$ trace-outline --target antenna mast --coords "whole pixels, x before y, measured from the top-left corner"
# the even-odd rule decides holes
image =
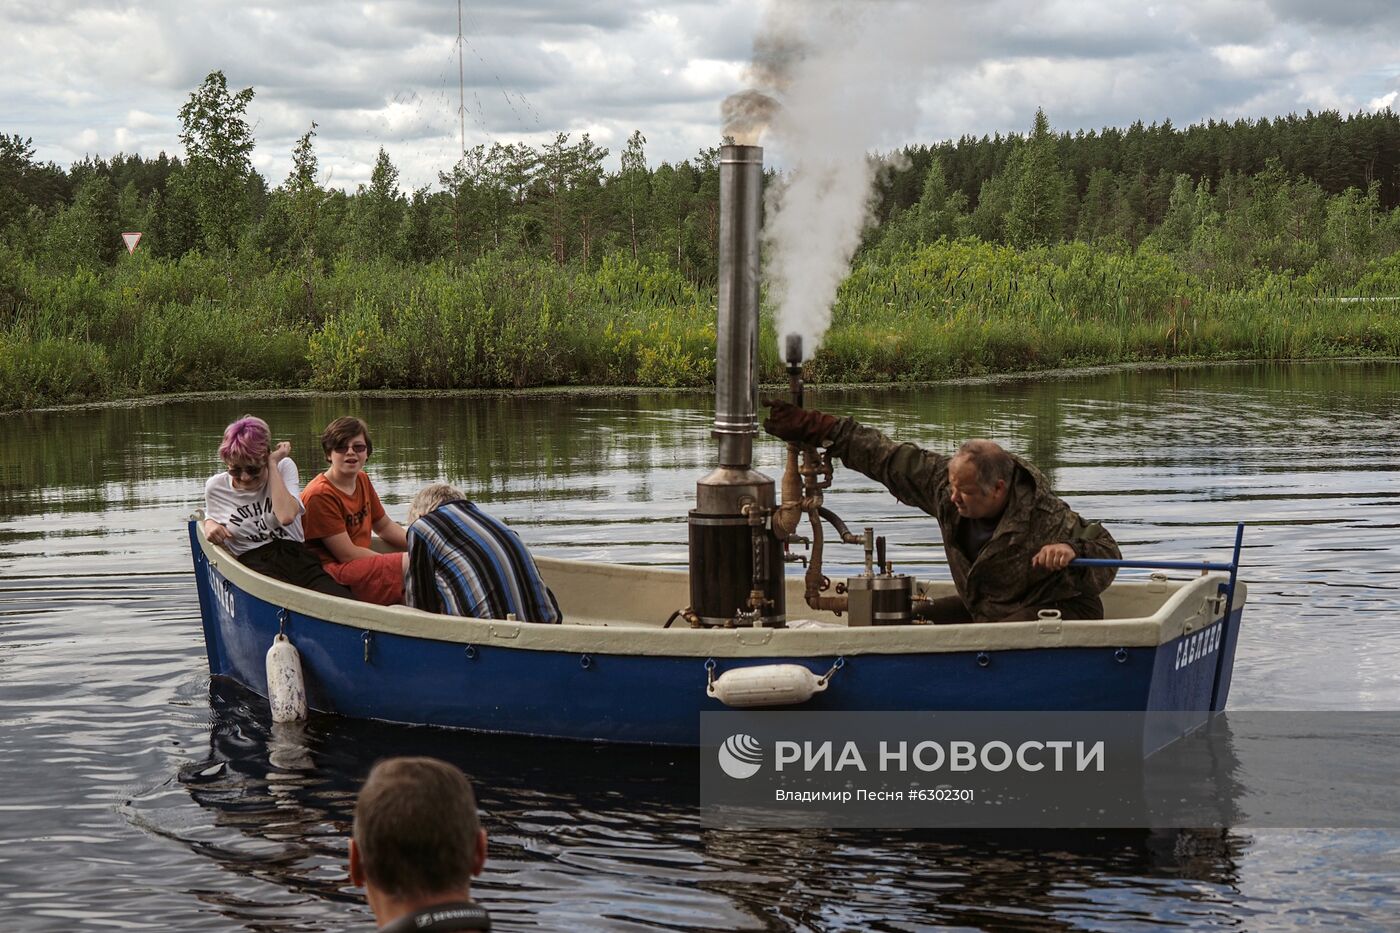
[[[462,0],[458,0],[458,29],[457,44],[459,56],[459,108],[461,155],[465,156],[465,110],[464,87],[464,67],[463,63],[464,47],[464,36],[462,30]]]

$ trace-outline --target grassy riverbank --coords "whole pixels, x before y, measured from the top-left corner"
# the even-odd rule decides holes
[[[663,263],[636,262],[615,254],[589,272],[538,259],[487,256],[468,265],[338,262],[307,280],[295,269],[218,262],[193,252],[176,261],[136,255],[111,267],[53,273],[0,248],[0,409],[186,391],[279,387],[331,389],[527,387],[549,385],[702,386],[714,378],[714,296]],[[1021,251],[971,240],[943,241],[861,263],[841,289],[831,328],[812,366],[812,377],[829,382],[915,381],[962,375],[1107,363],[1185,359],[1297,359],[1400,353],[1400,308],[1384,302],[1334,300],[1400,295],[1400,257],[1375,261],[1345,294],[1302,275],[1261,274],[1247,286],[1226,291],[1212,287],[1148,250],[1112,252],[1077,243]],[[781,381],[771,321],[765,320],[761,377]]]

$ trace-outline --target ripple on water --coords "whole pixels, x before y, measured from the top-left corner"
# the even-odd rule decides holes
[[[520,741],[320,718],[294,730],[271,726],[262,700],[208,682],[183,520],[198,503],[223,424],[252,408],[291,441],[306,481],[323,423],[350,406],[375,425],[375,484],[394,515],[425,481],[447,478],[507,520],[542,554],[670,567],[687,560],[685,512],[714,455],[701,400],[661,396],[515,399],[206,399],[132,408],[11,416],[0,463],[0,776],[0,913],[29,929],[336,930],[373,925],[344,868],[353,794],[376,756],[427,753],[456,762],[476,778],[493,854],[478,887],[501,927],[667,930],[1148,929],[1377,929],[1389,926],[1399,870],[1394,833],[1262,832],[978,833],[726,832],[700,825],[689,754]],[[1124,373],[885,391],[812,389],[812,402],[944,451],[970,436],[991,436],[1033,459],[1082,513],[1108,522],[1127,551],[1170,559],[1225,558],[1236,521],[1247,521],[1244,576],[1251,589],[1230,703],[1237,708],[1400,708],[1400,587],[1397,533],[1400,365],[1365,365]],[[827,502],[853,524],[877,524],[907,570],[947,574],[934,526],[868,480],[841,469]],[[760,437],[757,465],[775,475],[782,446]],[[855,566],[859,554],[831,553],[831,566]]]

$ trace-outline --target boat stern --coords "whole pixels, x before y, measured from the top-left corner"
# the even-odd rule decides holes
[[[1205,599],[1199,609],[1182,620],[1179,633],[1164,641],[1157,649],[1147,709],[1155,711],[1222,711],[1227,703],[1247,590],[1244,583],[1236,581],[1232,600],[1226,598],[1223,584],[1219,595]]]

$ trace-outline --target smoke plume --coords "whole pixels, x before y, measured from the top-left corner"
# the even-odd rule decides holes
[[[930,7],[901,0],[770,0],[747,75],[749,89],[727,99],[722,108],[725,134],[740,143],[766,145],[784,168],[780,179],[769,187],[763,239],[768,296],[776,303],[780,354],[789,334],[801,335],[804,358],[811,358],[828,327],[837,288],[849,271],[850,261],[870,220],[877,165],[870,153],[906,140],[915,120],[919,70],[913,57],[930,51],[911,47],[910,37],[925,31]]]
[[[721,116],[724,129],[723,134],[739,145],[757,145],[763,133],[779,106],[776,100],[761,91],[750,89],[732,95],[724,100],[721,106]]]

